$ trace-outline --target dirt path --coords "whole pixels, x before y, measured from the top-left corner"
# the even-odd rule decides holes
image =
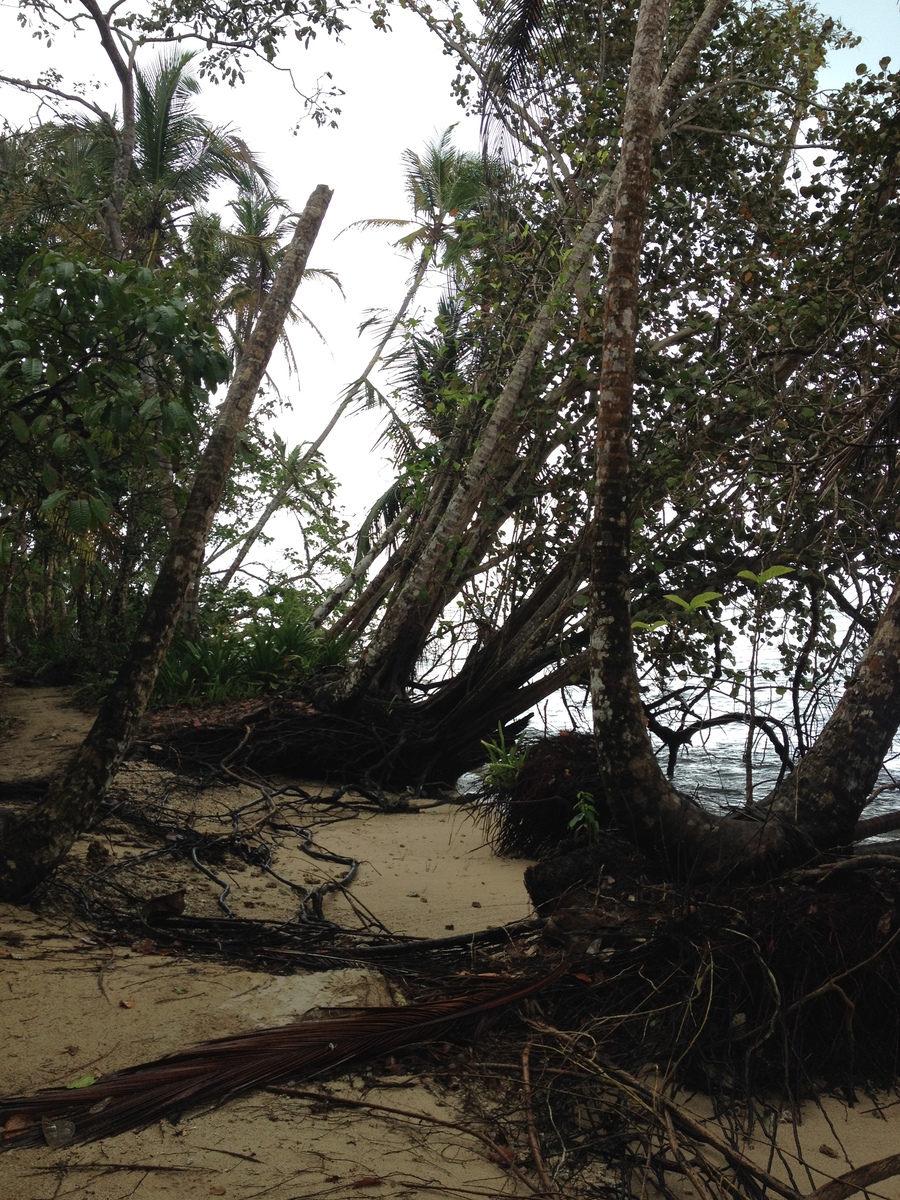
[[[64,764],[68,756],[90,729],[94,716],[75,707],[73,701],[76,689],[68,687],[17,687],[0,679],[0,783],[30,782],[48,777]]]

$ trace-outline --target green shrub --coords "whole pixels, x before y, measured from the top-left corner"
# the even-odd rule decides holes
[[[290,687],[313,675],[318,669],[342,665],[347,661],[348,645],[346,641],[331,642],[303,616],[286,605],[285,611],[268,619],[259,614],[242,629],[210,629],[199,644],[176,638],[159,673],[152,700],[154,706],[216,702],[245,698]]]

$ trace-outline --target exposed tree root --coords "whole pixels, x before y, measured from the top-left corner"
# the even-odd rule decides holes
[[[497,729],[490,719],[476,715],[451,723],[430,721],[411,702],[400,700],[388,704],[377,701],[364,702],[347,711],[321,709],[305,695],[284,693],[266,699],[153,714],[144,721],[140,745],[144,752],[168,761],[199,763],[218,766],[223,760],[257,769],[265,774],[278,773],[301,779],[312,777],[343,781],[369,778],[384,786],[453,785],[460,774],[481,764],[485,758],[481,739]],[[525,718],[504,726],[507,735],[513,739],[529,720]]]
[[[595,743],[592,733],[564,732],[532,741],[526,759],[511,786],[498,786],[488,781],[481,794],[489,820],[488,829],[493,847],[498,854],[513,857],[537,857],[572,845],[571,821],[581,801],[587,800],[592,803],[599,827],[609,826],[610,817],[598,771]],[[900,828],[900,811],[862,818],[856,825],[856,839],[860,840]]]

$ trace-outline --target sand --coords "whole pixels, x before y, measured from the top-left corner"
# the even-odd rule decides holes
[[[376,1195],[383,1199],[531,1195],[527,1182],[538,1188],[527,1152],[507,1159],[489,1144],[495,1131],[468,1111],[455,1085],[381,1061],[303,1090],[351,1099],[361,1107],[337,1108],[314,1098],[260,1092],[95,1144],[22,1150],[0,1156],[0,1200],[43,1200],[71,1195],[113,1200],[225,1196],[237,1200]],[[394,1003],[393,990],[378,971],[355,967],[325,973],[285,975],[215,962],[186,952],[162,953],[151,943],[104,945],[63,904],[47,902],[38,913],[26,907],[0,906],[0,1025],[4,1034],[0,1094],[62,1085],[168,1054],[203,1039],[284,1023],[317,1009]],[[318,812],[314,832],[317,846],[361,862],[349,894],[391,932],[427,938],[469,932],[531,916],[522,880],[524,863],[494,858],[476,819],[464,807],[420,802],[411,813]],[[804,1194],[849,1168],[900,1151],[900,1104],[892,1097],[863,1098],[852,1108],[834,1097],[804,1108],[797,1124],[782,1121],[780,1141],[785,1159],[771,1167]],[[7,726],[0,745],[0,780],[35,779],[60,762],[91,721],[71,706],[66,689],[17,689],[0,684],[0,712]],[[228,868],[229,903],[239,916],[290,915],[292,895],[258,870]],[[196,802],[154,766],[133,762],[125,766],[115,784],[129,791],[166,794],[175,806]],[[335,864],[311,860],[288,834],[277,848],[278,873],[312,883],[335,875]],[[93,834],[73,847],[72,862],[84,866],[93,854],[117,861],[140,850],[139,839],[105,839]],[[152,896],[179,882],[176,871],[155,859],[129,876],[131,887]],[[188,912],[218,914],[219,885],[195,876],[187,891]],[[233,787],[207,797],[203,820],[224,820],[237,801]],[[334,919],[350,921],[353,907],[340,893],[327,901]],[[900,1200],[900,1180],[891,1179],[869,1190],[869,1195]],[[697,1116],[714,1121],[703,1097],[691,1101]],[[756,1148],[762,1162],[769,1149]]]

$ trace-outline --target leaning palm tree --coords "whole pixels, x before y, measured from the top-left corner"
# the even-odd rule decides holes
[[[427,145],[422,156],[407,148],[402,158],[406,166],[406,189],[413,212],[413,218],[372,218],[355,223],[348,228],[409,228],[396,244],[418,255],[409,286],[400,306],[381,330],[376,347],[362,372],[343,390],[336,410],[320,434],[292,462],[292,468],[241,547],[238,554],[218,583],[227,588],[271,516],[281,507],[344,413],[362,395],[364,406],[384,406],[391,412],[393,429],[403,426],[386,397],[371,384],[371,375],[377,364],[386,361],[385,351],[409,311],[430,267],[435,266],[460,274],[471,242],[470,225],[473,218],[486,208],[495,186],[490,178],[495,168],[479,154],[461,151],[451,145],[452,125]],[[378,500],[363,525],[374,530],[390,510],[390,493]],[[361,544],[368,534],[361,532]]]
[[[412,228],[394,244],[418,255],[408,289],[399,308],[384,327],[373,354],[361,375],[348,386],[341,400],[352,400],[368,382],[371,372],[383,357],[386,348],[407,314],[429,268],[434,265],[459,272],[471,243],[469,234],[471,219],[484,209],[491,194],[493,165],[481,155],[454,148],[450,141],[454,126],[450,126],[426,146],[424,156],[407,149],[402,157],[406,168],[406,189],[414,214],[413,218],[372,218],[353,223],[349,228]]]

